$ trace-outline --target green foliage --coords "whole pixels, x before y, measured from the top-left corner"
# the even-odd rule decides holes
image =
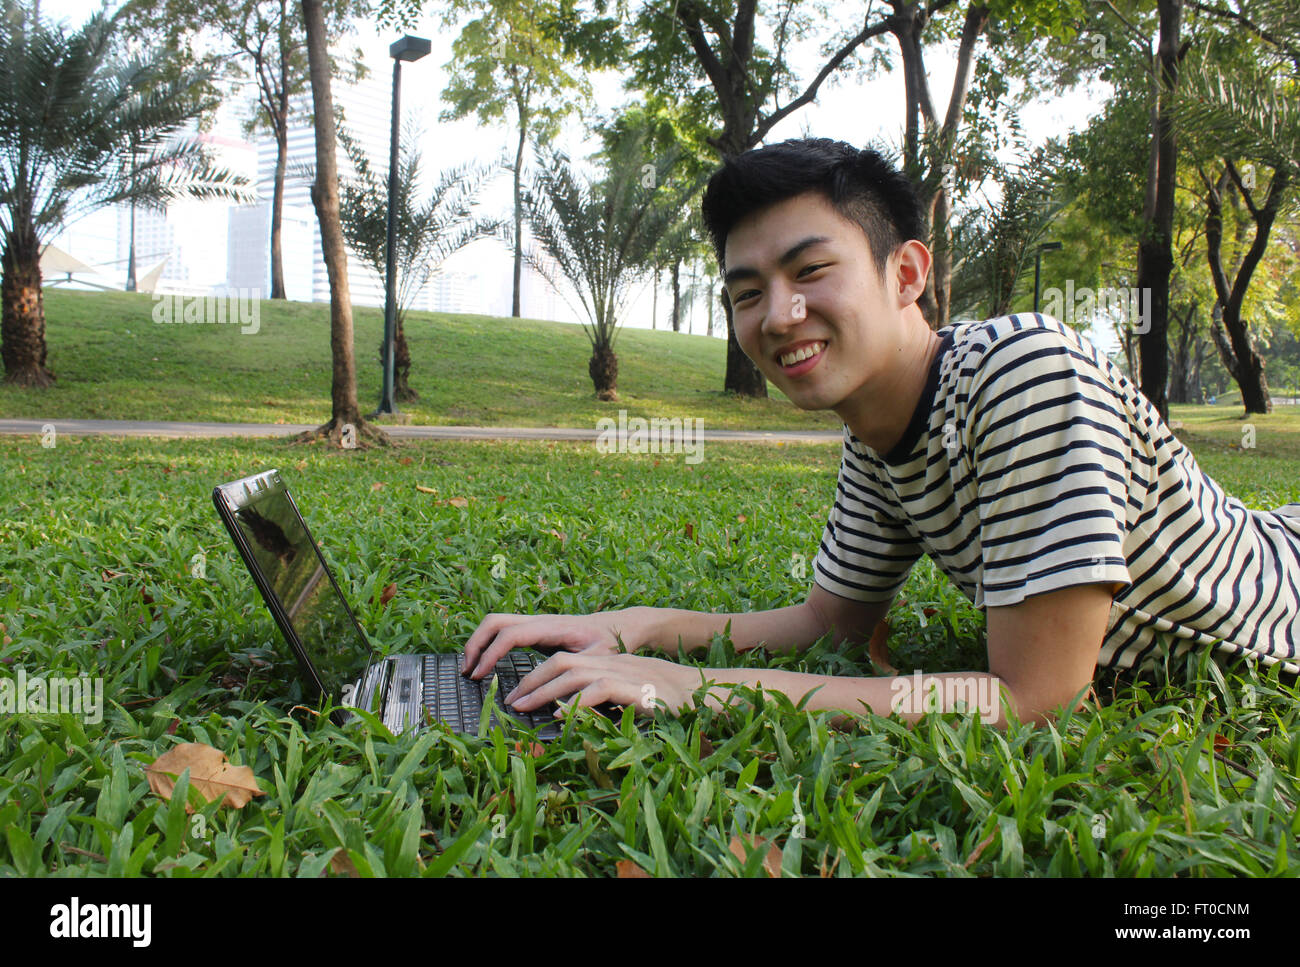
[[[243,179],[212,165],[196,139],[172,139],[182,127],[211,108],[207,74],[199,69],[176,78],[164,70],[165,57],[121,57],[118,29],[120,15],[97,14],[72,33],[36,18],[33,7],[5,0],[0,18],[0,218],[0,232],[7,236],[33,228],[39,237],[102,205],[132,200],[156,203],[181,196],[244,199]],[[148,149],[145,158],[131,157],[133,144]]]
[[[294,712],[296,673],[210,505],[211,484],[259,466],[283,466],[368,632],[390,651],[456,650],[487,610],[585,611],[640,603],[732,611],[794,604],[807,590],[789,564],[813,554],[833,490],[838,448],[710,446],[701,465],[557,444],[429,444],[404,449],[409,465],[384,452],[334,453],[264,441],[79,440],[61,436],[51,450],[31,438],[0,438],[0,616],[0,674],[101,675],[107,706],[100,725],[70,714],[13,716],[0,731],[0,875],[153,876],[612,876],[623,859],[659,875],[763,876],[762,849],[732,853],[736,837],[757,836],[780,847],[782,876],[1294,876],[1300,863],[1295,806],[1300,799],[1300,694],[1273,673],[1217,667],[1196,657],[1148,685],[1125,684],[1053,727],[989,730],[974,715],[928,715],[916,726],[868,715],[844,731],[776,696],[754,694],[727,718],[707,709],[647,725],[580,714],[534,756],[527,733],[456,736],[441,728],[394,737],[374,720],[341,730],[322,715]],[[266,794],[238,810],[207,805],[186,816],[183,791],[169,804],[150,794],[143,769],[175,743],[207,742],[253,770]],[[935,636],[916,661],[938,671],[981,650],[981,617],[931,568],[919,566],[894,613],[896,658],[909,635]],[[689,659],[703,667],[758,664],[818,673],[869,674],[863,649],[833,650],[825,640],[800,656],[737,655],[724,635]],[[379,593],[390,581],[399,590],[385,607]],[[491,574],[496,553],[508,561],[501,578]],[[194,576],[195,554],[205,554],[204,577]],[[969,652],[941,655],[944,639]]]

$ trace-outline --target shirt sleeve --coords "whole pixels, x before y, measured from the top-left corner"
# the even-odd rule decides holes
[[[1034,330],[1016,334],[990,347],[971,386],[969,426],[979,506],[982,571],[977,607],[1015,605],[1029,596],[1081,584],[1100,583],[1125,586],[1131,583],[1124,550],[1129,486],[1130,428],[1123,402],[1092,363],[1078,355],[1062,335],[1048,330]]]
[[[846,428],[835,497],[814,565],[814,579],[820,587],[838,596],[857,601],[876,602],[891,600],[903,586],[912,566],[924,552],[912,530],[902,522],[863,458],[854,451]]]

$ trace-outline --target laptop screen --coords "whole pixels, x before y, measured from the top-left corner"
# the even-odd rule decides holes
[[[287,617],[327,692],[337,700],[343,685],[356,680],[371,658],[371,649],[354,622],[314,542],[281,484],[268,488],[234,511],[234,518],[269,587],[278,600],[281,612]]]

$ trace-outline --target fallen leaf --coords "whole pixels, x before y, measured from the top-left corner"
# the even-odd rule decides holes
[[[410,465],[413,461],[413,457],[407,456],[400,459],[399,462],[402,465]]]
[[[545,746],[535,741],[530,743],[529,753],[535,758],[543,756],[545,752]],[[524,754],[524,750],[522,742],[516,742],[514,745],[516,753]]]
[[[307,460],[301,460],[295,464],[295,469],[299,471],[304,471],[307,467]]]
[[[695,540],[695,531],[693,523],[687,523],[685,526],[685,537],[689,540]]]
[[[729,850],[743,864],[747,858],[746,841],[752,849],[761,849],[769,844],[761,837],[746,834],[744,838],[738,835],[733,835],[729,845]],[[769,877],[779,877],[783,855],[782,849],[775,844],[771,844],[768,848],[762,864],[764,869]]]
[[[597,749],[588,740],[584,740],[585,760],[590,774],[599,787],[603,789],[612,789],[614,784],[610,776],[601,766]]]
[[[706,736],[700,735],[700,756],[702,760],[712,755],[714,751],[714,746]]]
[[[415,488],[418,492],[429,494],[436,494],[437,490],[436,489],[421,485],[416,485]]]
[[[124,576],[124,572],[117,572],[110,569],[102,569],[101,573],[104,581],[109,581],[119,577]]]
[[[387,484],[381,481],[377,481],[373,483],[371,488],[372,492],[380,490]]]
[[[736,516],[737,522],[742,524],[747,521],[747,517],[742,514]]]
[[[331,858],[329,868],[330,872],[338,874],[345,874],[350,878],[361,878],[359,873],[347,852],[346,848],[339,848]]]
[[[870,640],[868,648],[870,659],[887,674],[892,675],[897,674],[897,670],[890,660],[891,656],[888,646],[888,640],[890,633],[890,628],[887,620],[881,620],[877,625]]]
[[[1214,737],[1214,748],[1216,752],[1221,752],[1231,747],[1232,743],[1227,737],[1216,733]]]
[[[992,832],[976,846],[963,864],[963,868],[968,869],[977,861],[984,851],[994,840],[996,836],[996,830]]]
[[[146,769],[146,776],[153,793],[170,802],[176,779],[187,767],[190,771],[191,786],[196,789],[210,802],[220,798],[223,804],[241,808],[255,796],[264,795],[251,768],[247,766],[231,767],[224,752],[202,743],[186,743],[177,746],[165,753]],[[192,804],[186,802],[186,812],[193,812]]]
[[[174,735],[179,727],[180,721],[179,719],[173,719],[169,724],[166,730],[166,734],[170,735]]]
[[[564,533],[552,528],[549,532],[552,536],[556,537],[562,544],[567,540],[567,535]]]
[[[463,508],[468,507],[468,499],[464,497],[455,497],[448,499],[447,503],[452,506]]]
[[[653,878],[650,874],[633,861],[629,860],[620,860],[616,862],[617,878]]]
[[[386,606],[396,594],[397,588],[396,583],[390,583],[383,588],[380,597],[380,603],[381,607]]]

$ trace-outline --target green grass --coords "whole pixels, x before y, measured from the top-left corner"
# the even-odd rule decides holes
[[[828,717],[760,696],[728,721],[704,709],[647,728],[582,715],[536,758],[512,735],[454,736],[442,729],[393,737],[375,722],[346,729],[292,707],[302,696],[273,626],[213,512],[211,485],[269,465],[284,468],[370,634],[390,650],[457,649],[487,611],[581,612],[640,604],[734,611],[779,607],[802,600],[834,485],[838,448],[710,445],[697,467],[678,458],[597,454],[593,447],[543,443],[431,444],[348,454],[278,442],[60,439],[48,450],[34,438],[0,438],[0,608],[4,673],[102,675],[109,707],[100,726],[69,716],[12,716],[0,730],[0,875],[311,876],[352,868],[362,875],[613,875],[623,859],[657,874],[763,875],[761,850],[737,860],[729,844],[750,834],[781,846],[783,874],[1009,876],[1294,876],[1300,868],[1300,700],[1294,685],[1204,662],[1176,668],[1158,688],[1121,689],[1112,701],[1046,728],[985,729],[976,716],[929,715],[915,728],[872,715],[845,732],[831,729]],[[923,560],[892,615],[896,662],[938,671],[971,668],[983,660],[983,617]],[[143,770],[162,752],[184,741],[206,742],[253,769],[267,793],[240,810],[206,806],[193,818],[150,793]],[[800,657],[736,656],[721,637],[700,665],[761,663],[823,673],[867,674],[865,654],[818,645]],[[1248,477],[1259,453],[1205,456]],[[1237,491],[1251,506],[1269,506],[1250,489]],[[384,607],[379,592],[392,582],[398,594]]]
[[[160,324],[153,321],[154,300],[145,293],[89,293],[46,289],[48,361],[58,381],[41,393],[0,385],[0,416],[37,419],[83,418],[322,424],[330,415],[329,307],[325,304],[263,301],[258,332],[244,335],[237,325]],[[620,402],[598,403],[586,368],[591,348],[583,330],[575,325],[492,317],[411,312],[405,325],[412,358],[411,384],[422,399],[400,406],[418,424],[594,427],[597,420],[625,408],[631,416],[703,419],[706,429],[839,429],[834,414],[799,411],[771,386],[768,400],[750,400],[724,395],[725,343],[717,338],[628,329],[617,338]],[[359,398],[365,411],[378,402],[380,387],[378,355],[383,319],[380,309],[357,308],[354,315]]]

